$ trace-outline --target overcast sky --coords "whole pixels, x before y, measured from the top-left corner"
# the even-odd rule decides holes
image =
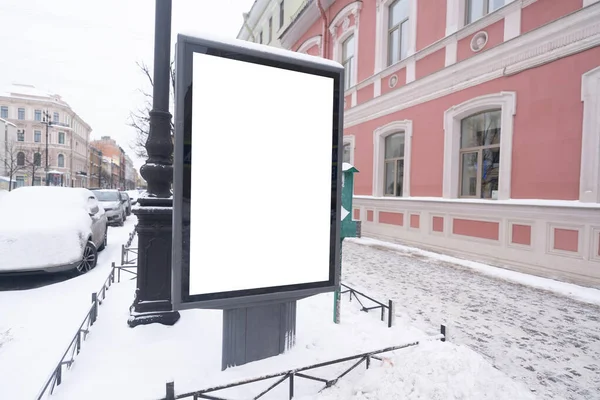
[[[135,136],[134,130],[126,125],[129,113],[142,102],[138,89],[148,84],[136,65],[136,61],[143,62],[152,67],[153,57],[154,14],[155,1],[151,0],[0,0],[0,41],[2,48],[0,58],[0,90],[13,83],[31,84],[41,89],[60,94],[81,117],[93,127],[92,138],[108,135],[115,138],[131,157],[138,168],[145,160],[136,160],[129,146]],[[231,37],[236,37],[242,23],[242,13],[250,10],[253,0],[173,0],[172,35],[173,47],[178,31],[200,30]]]

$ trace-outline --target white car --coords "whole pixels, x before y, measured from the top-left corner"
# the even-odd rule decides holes
[[[104,249],[107,244],[107,220],[104,210],[90,190],[82,188],[52,187],[35,186],[15,189],[0,200],[0,273],[53,272],[73,270],[80,274],[85,273],[94,268],[97,262],[97,252]]]

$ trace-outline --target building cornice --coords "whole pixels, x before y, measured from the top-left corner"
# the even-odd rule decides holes
[[[405,109],[495,79],[516,74],[523,71],[600,45],[600,2],[570,14],[554,22],[543,26],[460,62],[449,66],[437,72],[345,111],[344,126],[349,127]],[[387,69],[356,86],[360,89],[391,73],[390,69]]]
[[[289,49],[304,35],[313,24],[319,20],[320,14],[315,0],[306,0],[304,5],[300,6],[296,17],[292,20],[287,28],[283,31],[279,37],[282,47]],[[323,0],[322,3],[324,9],[327,10],[335,0]]]

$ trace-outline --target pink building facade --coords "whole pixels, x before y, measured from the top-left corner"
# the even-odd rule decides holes
[[[285,48],[337,60],[346,67],[344,157],[361,171],[355,177],[354,219],[361,220],[363,235],[402,243],[548,277],[600,288],[600,1],[594,0],[310,0],[279,38]]]

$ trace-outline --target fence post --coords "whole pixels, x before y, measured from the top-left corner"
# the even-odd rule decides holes
[[[62,363],[59,363],[56,370],[56,384],[57,386],[61,384],[62,380]]]
[[[293,373],[289,375],[289,398],[290,400],[293,399],[294,395],[294,375]]]
[[[445,336],[440,340],[443,342],[447,341],[446,340],[446,327],[445,325],[441,325],[441,327],[440,331],[443,336]]]
[[[174,382],[167,382],[166,385],[166,400],[175,400],[175,395]]]
[[[394,304],[392,300],[389,300],[388,303],[388,327],[391,328],[393,324],[393,320],[395,315],[395,309]]]
[[[98,308],[97,293],[93,292],[95,293],[92,293],[92,302],[93,304],[91,316],[90,320],[91,324],[95,323],[97,315]]]
[[[115,281],[115,264],[116,263],[112,262],[111,267],[112,267],[111,274],[111,280],[114,285]]]
[[[121,252],[121,265],[124,265],[125,248],[125,245],[122,244],[121,249],[122,247]]]

